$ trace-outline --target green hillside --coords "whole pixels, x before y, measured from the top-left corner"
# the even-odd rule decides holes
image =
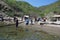
[[[37,8],[28,3],[24,1],[20,1],[12,0],[1,0],[4,2],[7,4],[9,4],[7,5],[11,7],[12,8],[8,11],[6,11],[6,14],[10,16],[14,16],[12,15],[17,14],[21,16],[25,14],[32,15],[33,16],[37,15],[42,16],[46,15],[51,12],[55,12],[54,11],[58,12],[59,15],[60,13],[60,0],[56,2],[49,5],[44,6]],[[13,10],[12,11],[12,9],[13,9]]]
[[[56,11],[59,15],[60,13],[60,0],[56,2],[49,5],[43,6],[38,8],[41,12],[44,16],[44,13],[47,14],[51,12],[52,12]]]
[[[9,5],[11,7],[17,12],[19,12],[25,14],[39,14],[41,12],[39,10],[28,3],[23,1],[10,0],[2,0]]]

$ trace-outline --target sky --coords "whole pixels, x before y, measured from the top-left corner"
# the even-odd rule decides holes
[[[48,5],[57,1],[58,0],[23,0],[25,1],[32,5],[32,6],[36,7],[45,6],[43,5]]]

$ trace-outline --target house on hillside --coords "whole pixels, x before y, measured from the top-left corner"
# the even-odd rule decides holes
[[[55,15],[51,16],[47,22],[51,24],[60,24],[60,15]]]
[[[47,23],[54,24],[59,24],[60,26],[60,15],[53,15],[55,16],[51,16],[50,21]]]

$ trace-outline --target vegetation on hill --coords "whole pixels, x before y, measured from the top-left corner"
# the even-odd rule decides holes
[[[9,5],[11,7],[17,12],[21,12],[18,14],[22,14],[20,13],[25,14],[31,15],[32,14],[37,14],[38,13],[39,15],[40,11],[39,10],[28,3],[24,1],[20,1],[12,0],[2,0]]]
[[[38,15],[43,16],[49,14],[50,12],[54,12],[54,11],[58,12],[59,15],[60,13],[60,0],[56,2],[49,5],[44,6],[37,8],[24,1],[20,1],[12,0],[1,0],[10,6],[12,10],[13,9],[15,10],[9,11],[8,10],[6,14],[10,15],[8,16],[13,16],[15,13],[21,15],[19,16],[26,14],[31,15],[35,15],[33,16]]]
[[[44,14],[44,13],[47,14],[51,12],[58,12],[56,13],[60,14],[60,1],[56,1],[58,2],[52,3],[52,4],[40,7],[38,9],[42,11],[41,13]]]

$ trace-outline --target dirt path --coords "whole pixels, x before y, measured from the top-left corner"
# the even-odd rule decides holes
[[[40,25],[37,23],[33,24],[35,25],[32,25],[28,24],[30,25],[25,25],[25,23],[24,22],[20,23],[19,22],[19,27],[22,26],[24,28],[26,28],[30,30],[39,30],[37,31],[42,30],[50,34],[55,35],[59,35],[60,37],[60,25],[52,25],[52,24]],[[14,25],[16,24],[11,24],[7,25],[3,25],[5,26],[9,26]]]
[[[53,35],[57,35],[60,36],[60,25],[49,25],[51,24],[44,25],[40,25],[36,23],[37,24],[31,25],[26,25],[23,23],[19,25],[24,27],[22,28],[28,28],[32,30],[42,30],[48,33]]]

